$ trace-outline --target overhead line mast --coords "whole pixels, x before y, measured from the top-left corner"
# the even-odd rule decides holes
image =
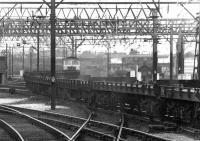
[[[51,0],[51,8],[50,6],[51,10],[50,20],[51,22],[51,89],[52,87],[51,96],[51,109],[54,110],[56,106],[55,104],[56,90],[55,82],[56,80],[55,74],[56,69],[55,65],[56,61],[55,56],[56,58],[55,51],[56,45],[55,24],[56,23],[55,16],[55,0]]]

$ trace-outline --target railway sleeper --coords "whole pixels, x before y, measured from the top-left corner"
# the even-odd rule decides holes
[[[149,132],[152,133],[164,132],[169,131],[177,131],[177,126],[168,126],[160,124],[154,125],[151,124],[147,127],[149,128]]]
[[[78,140],[83,137],[81,137],[82,136],[87,136],[85,135],[92,137],[94,137],[101,140],[106,141],[114,141],[115,137],[103,134],[93,130],[87,128],[83,128],[86,130],[82,130],[81,133],[82,133],[81,136],[79,136],[79,138],[76,139]]]
[[[128,136],[132,136],[132,137],[142,141],[169,141],[171,140],[155,136],[151,134],[143,132],[128,128],[123,127],[122,133],[121,137],[124,139],[128,138],[126,137]]]
[[[39,117],[38,119],[46,123],[50,124],[54,126],[59,126],[60,128],[64,128],[73,132],[77,131],[78,130],[78,126],[76,125],[64,122],[62,122],[58,120],[47,118]]]
[[[194,137],[195,139],[200,140],[200,130],[192,128],[187,127],[189,128],[183,127],[181,127],[181,130],[188,135]]]

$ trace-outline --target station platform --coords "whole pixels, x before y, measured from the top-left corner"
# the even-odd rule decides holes
[[[57,100],[56,103],[56,108],[55,110],[51,110],[51,106],[50,99],[46,97],[38,95],[21,94],[11,94],[4,92],[0,92],[0,104],[5,104],[18,107],[27,108],[37,110],[45,111],[49,111],[57,113],[80,117],[85,118],[87,118],[89,111],[85,106],[75,102],[69,101],[66,102],[66,101]]]

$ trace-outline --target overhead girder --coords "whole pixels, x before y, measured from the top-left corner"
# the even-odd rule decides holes
[[[153,29],[152,20],[148,20],[140,19],[142,20],[134,19],[115,19],[117,20],[105,19],[104,20],[98,19],[57,19],[56,26],[56,35],[77,36],[91,36],[102,35],[100,36],[111,35],[153,35]],[[13,19],[5,20],[3,24],[1,21],[0,35],[9,36],[36,36],[39,29],[41,35],[50,35],[50,25],[48,20],[43,20],[39,21],[39,24],[35,24],[35,20]],[[193,20],[178,20],[180,19],[166,20],[162,19],[158,25],[157,35],[170,35],[172,29],[174,35],[180,35],[180,27],[182,31],[181,33],[185,35],[196,35],[196,22]],[[170,25],[173,24],[173,26]]]
[[[115,35],[123,38],[123,36],[144,36],[153,34],[153,24],[151,17],[152,13],[152,9],[158,9],[158,5],[177,4],[177,1],[172,1],[158,2],[152,1],[147,2],[143,1],[133,2],[72,2],[61,1],[63,2],[56,2],[56,36],[66,36],[64,37],[73,36],[107,36],[111,35],[111,37]],[[0,2],[0,17],[5,17],[0,22],[0,36],[8,37],[31,36],[36,37],[39,29],[40,36],[50,36],[50,25],[49,21],[50,9],[50,2],[38,2],[24,1],[22,2]],[[196,19],[158,19],[158,25],[157,33],[155,33],[159,35],[159,38],[170,36],[171,31],[171,27],[174,35],[179,35],[180,28],[185,39],[195,35],[196,23]],[[180,2],[181,5],[188,4],[199,4],[200,2],[193,1],[189,3],[187,1],[183,2]],[[109,8],[105,5],[110,4]],[[34,7],[29,5],[34,4]]]
[[[90,1],[81,1],[83,2],[79,1],[80,2],[73,1],[75,2],[71,1],[63,1],[62,4],[154,4],[154,3],[162,5],[160,4],[178,4],[176,3],[185,4],[200,4],[200,2],[198,1],[194,1],[188,2],[188,0],[181,1],[177,2],[177,0],[173,0],[175,1],[158,1],[160,2],[152,1],[128,1],[130,2],[122,1],[113,2],[111,1],[94,1],[96,2]],[[30,1],[26,0],[28,1],[6,1],[2,2],[1,0],[0,4],[16,4],[14,3],[19,4],[44,4],[44,2],[40,1]],[[55,2],[56,5],[61,3],[59,2]],[[46,4],[50,4],[50,2],[45,2]]]
[[[57,9],[56,15],[57,17],[61,14],[65,15],[65,18],[70,18],[66,16],[73,16],[74,14],[79,17],[81,15],[85,15],[91,18],[94,18],[90,16],[93,15],[94,17],[93,13],[98,13],[99,18],[103,18],[102,15],[106,17],[106,13],[108,14],[109,18],[114,18],[114,16],[122,16],[125,18],[130,13],[134,13],[137,17],[137,13],[141,13],[146,16],[148,16],[151,11],[150,9],[156,9],[159,13],[161,12],[159,8],[160,5],[175,5],[179,4],[180,6],[189,5],[200,4],[200,2],[198,1],[189,1],[191,2],[185,1],[180,2],[174,1],[159,1],[161,0],[156,1],[154,0],[150,1],[146,1],[140,0],[140,1],[129,2],[123,1],[125,2],[110,2],[104,1],[106,2],[100,2],[96,1],[96,2],[87,1],[77,2],[70,2],[66,1],[56,2],[56,11]],[[20,16],[20,12],[24,17],[28,13],[29,16],[33,16],[30,14],[34,14],[39,13],[44,16],[49,15],[50,13],[50,2],[45,2],[45,0],[42,1],[44,2],[32,1],[21,1],[14,2],[16,1],[8,2],[0,2],[1,8],[0,13],[1,18],[2,16],[1,14],[6,15],[2,13],[9,11],[8,10],[6,10],[13,6],[11,5],[17,4],[18,6],[13,9],[14,13],[10,12],[13,16],[14,15]],[[135,10],[138,9],[138,12]],[[140,18],[139,15],[138,18]]]

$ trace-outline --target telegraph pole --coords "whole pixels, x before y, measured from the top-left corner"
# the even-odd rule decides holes
[[[107,52],[107,77],[111,76],[110,75],[110,49],[108,45]]]
[[[14,62],[13,55],[13,46],[12,49],[12,57],[11,55],[12,59],[11,63],[12,61],[12,67],[11,72],[12,78],[13,76],[13,60]]]
[[[177,67],[178,65],[177,75],[180,74],[184,74],[184,44],[183,35],[181,32],[178,38],[177,45]]]
[[[22,57],[23,57],[22,60],[23,58],[22,65],[22,70],[24,70],[24,43],[23,45],[23,50],[22,54],[23,52]]]
[[[39,72],[39,36],[40,32],[39,34],[39,29],[37,29],[37,72]],[[38,28],[39,28],[39,27],[38,26]]]
[[[67,57],[65,57],[66,55],[66,51],[64,46],[63,49],[63,59]]]
[[[9,46],[9,77],[11,77],[12,71],[12,63],[11,65],[12,56],[11,52],[12,52],[11,46]]]
[[[153,36],[152,34],[153,42],[153,72],[152,70],[153,76],[153,81],[154,83],[157,79],[157,59],[158,61],[157,54],[157,48],[158,40],[157,29],[158,27],[157,22],[157,18],[158,18],[156,9],[153,9],[152,13],[153,25]]]
[[[56,92],[55,77],[55,69],[56,71],[55,64],[55,50],[56,46],[55,39],[55,0],[51,0],[51,12],[50,16],[51,28],[51,86],[52,90],[51,93],[52,91],[51,96],[51,109],[54,110],[56,106],[55,103]]]
[[[43,49],[43,71],[45,71],[45,55],[44,46]]]
[[[198,47],[198,52],[199,50],[198,55],[198,59],[197,63],[198,61],[197,66],[197,72],[198,80],[200,80],[200,13],[197,13],[198,24],[197,31],[197,37],[196,35],[197,41],[196,39],[197,43],[196,43]]]
[[[30,47],[30,72],[32,72],[32,47]]]
[[[6,42],[6,71],[7,69],[6,74],[6,80],[8,77],[8,71],[9,73],[8,68],[8,52],[7,54],[8,50],[8,46]]]
[[[170,80],[173,80],[173,29],[171,26],[170,39]]]

